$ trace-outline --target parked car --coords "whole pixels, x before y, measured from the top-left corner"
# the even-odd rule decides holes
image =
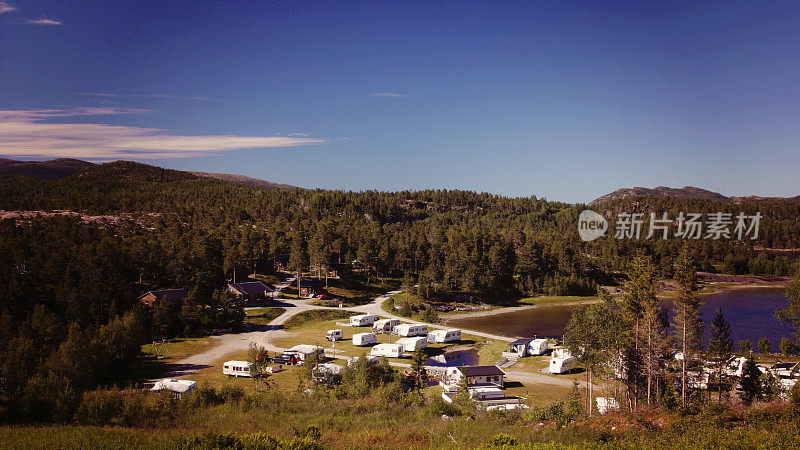
[[[299,363],[300,359],[298,355],[290,353],[284,353],[273,358],[271,362],[278,364],[295,365]]]
[[[320,294],[317,298],[321,300],[325,300],[332,299],[330,298],[332,297],[327,294]]]

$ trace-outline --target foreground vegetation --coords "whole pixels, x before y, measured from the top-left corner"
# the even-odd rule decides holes
[[[4,448],[55,448],[128,447],[165,448],[274,448],[443,447],[517,446],[531,448],[797,448],[800,444],[800,418],[797,404],[758,404],[748,409],[727,405],[693,406],[684,410],[649,409],[634,413],[618,413],[586,418],[580,408],[581,401],[574,402],[568,398],[524,412],[490,413],[477,414],[451,406],[435,398],[420,399],[417,395],[400,394],[387,387],[363,398],[336,398],[275,390],[246,395],[236,390],[218,391],[204,387],[180,401],[168,395],[100,392],[88,394],[72,425],[9,427],[0,428],[0,442]]]

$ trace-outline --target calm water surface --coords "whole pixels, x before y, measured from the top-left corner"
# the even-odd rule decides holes
[[[775,310],[785,307],[788,302],[781,288],[742,288],[702,297],[704,304],[700,309],[706,327],[704,331],[704,342],[708,339],[710,323],[716,310],[720,307],[727,320],[731,323],[732,337],[735,345],[741,340],[750,339],[755,349],[760,337],[768,337],[775,352],[782,337],[792,337],[793,330],[790,325],[779,322],[774,317]],[[480,331],[512,337],[520,336],[561,337],[568,321],[575,306],[544,305],[537,308],[514,312],[499,314],[483,318],[475,317],[448,321],[450,326]],[[672,302],[666,301],[664,306],[670,306]]]

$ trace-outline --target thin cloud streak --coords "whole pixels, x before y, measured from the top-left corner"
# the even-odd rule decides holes
[[[0,1],[0,14],[5,14],[3,13],[11,12],[17,10],[17,8],[7,2],[3,1]]]
[[[34,25],[60,25],[63,23],[60,21],[43,17],[43,18],[28,20],[24,23]]]
[[[407,97],[406,95],[398,93],[390,92],[382,92],[378,93],[372,93],[368,95],[378,97],[393,98],[403,98]]]
[[[107,114],[126,114],[138,111],[112,108],[77,108],[72,110],[0,110],[0,154],[7,156],[24,157],[65,157],[95,160],[126,159],[161,159],[206,156],[239,149],[291,147],[327,143],[326,139],[279,136],[195,135],[175,135],[164,129],[90,123],[43,123],[42,120],[49,118],[105,114],[99,111],[107,110]]]
[[[128,94],[106,93],[98,93],[80,92],[75,94],[78,95],[105,98],[143,98],[166,99],[182,100],[205,101],[210,101],[217,102],[220,100],[214,98],[199,96],[184,96],[168,94]]]

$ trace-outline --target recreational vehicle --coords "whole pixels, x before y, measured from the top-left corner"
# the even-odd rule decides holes
[[[326,331],[326,339],[329,341],[335,341],[342,340],[344,336],[343,330],[339,329],[335,329],[331,330]]]
[[[286,355],[296,355],[300,362],[304,361],[313,354],[318,353],[324,356],[324,351],[323,347],[317,345],[301,344],[290,348],[283,353]]]
[[[373,346],[370,352],[370,356],[380,356],[397,358],[402,357],[404,349],[403,345],[396,343],[384,343]]]
[[[375,321],[379,319],[378,315],[366,314],[362,314],[360,315],[350,316],[349,320],[350,326],[360,327],[363,326],[371,326]]]
[[[604,414],[610,411],[619,410],[619,404],[615,398],[611,397],[597,397],[596,402],[597,410],[599,414]]]
[[[411,337],[398,339],[396,343],[401,345],[405,352],[411,353],[416,351],[427,347],[428,339],[426,336],[418,336],[416,337]]]
[[[550,374],[561,374],[570,372],[576,368],[577,359],[566,349],[556,349],[553,356],[550,361],[549,370]]]
[[[319,363],[312,370],[312,380],[317,383],[332,385],[339,384],[341,381],[341,376],[346,367],[331,363]]]
[[[373,327],[373,332],[380,333],[390,333],[393,329],[393,328],[399,324],[399,319],[382,319],[374,322]]]
[[[223,363],[223,374],[231,377],[252,377],[251,363],[246,361],[232,360]]]
[[[532,339],[528,345],[528,354],[534,356],[539,356],[544,354],[547,350],[549,346],[549,341],[546,339]]]
[[[166,390],[172,392],[176,397],[180,398],[182,395],[192,391],[196,386],[197,382],[190,380],[169,379],[165,379],[156,382],[150,390],[153,391],[159,391]]]
[[[393,333],[402,337],[427,336],[428,329],[427,325],[423,324],[409,324],[401,324],[394,327]]]
[[[446,330],[438,329],[432,331],[428,333],[428,342],[433,343],[444,343],[457,341],[461,339],[461,330],[457,329],[452,329]]]
[[[358,333],[353,335],[352,340],[353,345],[360,346],[368,346],[373,345],[377,343],[377,338],[375,334],[371,332],[366,332],[362,333]]]

